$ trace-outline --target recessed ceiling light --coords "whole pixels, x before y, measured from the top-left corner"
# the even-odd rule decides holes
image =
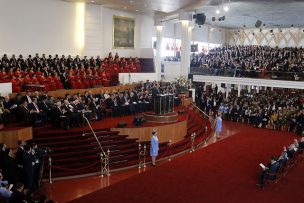
[[[96,3],[94,2],[96,1],[92,0],[91,3]]]
[[[127,9],[126,5],[125,7],[124,5],[123,9]]]
[[[137,12],[140,10],[136,9],[136,13]]]
[[[132,0],[129,1],[131,5],[132,4],[135,2]]]

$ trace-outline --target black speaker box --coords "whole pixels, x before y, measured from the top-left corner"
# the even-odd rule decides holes
[[[123,128],[127,126],[127,122],[119,122],[117,125],[118,128]]]

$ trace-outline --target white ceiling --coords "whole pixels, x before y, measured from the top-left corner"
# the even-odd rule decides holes
[[[84,2],[103,5],[105,7],[121,10],[125,10],[131,12],[136,12],[147,15],[161,14],[165,13],[169,13],[177,11],[181,9],[186,9],[193,8],[190,6],[202,5],[202,2],[209,2],[209,0],[65,0],[63,1],[78,2]]]
[[[247,28],[254,28],[256,21],[259,20],[266,24],[266,27],[276,27],[287,28],[293,25],[296,27],[304,27],[304,0],[229,0],[225,0],[226,4],[223,5],[229,5],[229,11],[225,12],[223,8],[222,0],[211,0],[208,6],[203,6],[198,10],[205,13],[207,17],[207,22],[214,25],[222,27],[237,28],[242,28],[245,24]],[[221,22],[217,21],[212,23],[211,17],[220,17],[224,15],[226,18],[226,20]],[[221,13],[217,15],[215,11],[219,8],[219,4]]]
[[[206,14],[208,24],[214,24],[215,26],[233,28],[242,28],[245,24],[247,28],[253,28],[257,20],[261,20],[268,27],[277,27],[286,28],[291,26],[292,24],[296,27],[304,27],[304,0],[227,0],[66,0],[64,1],[82,2],[84,1],[88,3],[100,4],[106,7],[115,9],[124,10],[131,12],[139,13],[152,16],[155,15],[161,15],[173,13],[182,9],[188,11],[202,12]],[[217,21],[213,22],[212,17],[220,18],[218,17],[225,16],[226,20],[221,22]],[[229,5],[229,11],[225,12],[223,9],[225,5]],[[220,14],[216,14],[217,8],[220,8],[221,12]]]

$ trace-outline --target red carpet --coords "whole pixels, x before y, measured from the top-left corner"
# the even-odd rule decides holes
[[[280,132],[261,129],[256,129],[248,126],[248,132],[243,132],[226,139],[188,155],[180,157],[146,172],[123,181],[70,202],[76,203],[81,202],[154,202],[211,202],[218,203],[223,202],[227,203],[246,202],[272,202],[281,203],[290,202],[297,203],[303,202],[304,194],[303,190],[304,184],[304,162],[299,163],[296,167],[289,171],[286,177],[286,182],[279,182],[277,190],[273,185],[269,185],[263,190],[256,188],[257,176],[260,170],[258,165],[260,162],[267,163],[272,155],[277,155],[281,152],[282,146],[290,144],[293,140],[294,136],[285,132]]]

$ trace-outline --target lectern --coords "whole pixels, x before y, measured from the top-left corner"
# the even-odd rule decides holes
[[[154,105],[154,110],[153,108],[155,114],[160,115],[169,113],[174,111],[174,95],[172,94],[164,94],[166,95],[161,95],[154,97],[154,101],[153,99]]]

